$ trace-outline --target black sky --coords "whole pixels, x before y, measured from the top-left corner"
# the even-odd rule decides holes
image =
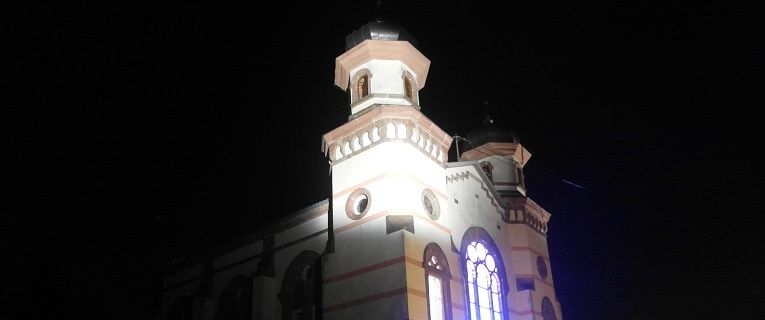
[[[3,319],[144,319],[153,309],[154,270],[173,257],[200,254],[329,196],[328,164],[320,150],[321,135],[346,122],[349,110],[345,93],[333,85],[334,59],[344,52],[344,36],[375,17],[372,1],[203,3],[188,1],[169,3],[42,4],[17,6],[6,11],[11,72],[19,75],[4,85],[9,92],[3,121],[10,130],[11,168],[11,197],[20,204],[6,214],[9,251],[6,293],[13,308],[0,308]],[[756,318],[757,302],[762,295],[757,215],[763,212],[759,147],[765,52],[762,45],[762,4],[708,5],[700,3],[621,1],[504,2],[502,7],[487,2],[383,1],[383,19],[403,25],[418,41],[418,48],[432,63],[420,100],[423,112],[448,133],[462,135],[479,126],[488,109],[496,124],[514,129],[533,156],[526,169],[529,196],[553,214],[548,238],[556,290],[566,319]]]

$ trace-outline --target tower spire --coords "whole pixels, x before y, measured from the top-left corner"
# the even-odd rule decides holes
[[[483,125],[486,126],[492,125],[494,121],[491,117],[490,114],[489,110],[488,101],[484,100],[483,103],[485,111],[485,116],[483,121]]]
[[[375,21],[380,22],[384,21],[383,20],[382,15],[381,0],[374,0],[375,8]]]

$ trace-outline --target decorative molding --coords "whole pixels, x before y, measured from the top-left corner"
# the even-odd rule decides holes
[[[405,256],[401,256],[395,258],[383,261],[382,262],[370,265],[354,270],[326,278],[323,282],[324,284],[328,284],[340,281],[346,279],[364,274],[380,269],[390,266],[399,264],[405,262]]]
[[[332,166],[382,142],[407,142],[414,146],[433,160],[443,165],[448,161],[448,152],[453,138],[441,129],[419,111],[410,106],[390,105],[379,105],[371,108],[360,116],[354,118],[345,124],[325,134],[322,141],[322,150],[329,158]]]
[[[368,215],[360,219],[344,225],[340,227],[335,228],[334,232],[337,234],[346,231],[355,227],[372,221],[373,220],[383,217],[387,214],[388,210],[384,210],[374,214]]]
[[[329,313],[343,309],[371,302],[388,298],[404,294],[406,294],[408,287],[403,287],[401,288],[395,289],[387,291],[356,299],[349,301],[328,306],[324,308],[324,314]]]
[[[353,190],[366,186],[374,182],[385,178],[396,177],[406,177],[415,181],[420,184],[425,188],[431,189],[437,196],[441,198],[445,201],[448,201],[449,197],[445,194],[441,192],[437,189],[413,175],[409,174],[395,173],[384,173],[377,176],[371,178],[333,194],[333,199],[337,199]]]
[[[494,207],[496,211],[501,217],[505,216],[504,202],[501,197],[493,187],[491,184],[486,183],[488,179],[476,163],[472,165],[481,177],[477,176],[469,171],[453,173],[446,176],[446,183],[456,183],[471,180],[480,184],[480,190],[484,191],[484,195],[490,200],[490,204]],[[486,177],[486,179],[482,178]]]
[[[336,58],[335,67],[335,85],[344,90],[348,89],[350,77],[350,71],[362,64],[374,59],[385,60],[396,60],[400,61],[406,65],[417,75],[418,80],[417,84],[421,90],[426,81],[430,64],[430,60],[423,55],[412,45],[406,41],[397,41],[373,40],[369,39],[364,41]]]
[[[352,110],[356,107],[372,99],[376,98],[401,99],[405,100],[411,104],[411,106],[420,111],[421,106],[416,102],[402,94],[396,93],[382,93],[378,92],[376,93],[371,93],[362,99],[352,102],[350,106]],[[376,106],[378,106],[374,104],[370,104],[369,106],[358,111],[354,113],[349,116],[349,121],[354,119],[362,115]]]
[[[511,224],[524,224],[541,234],[545,236],[548,230],[547,225],[551,216],[552,215],[530,199],[525,197],[507,197],[506,201],[509,207],[505,216],[505,222]]]
[[[460,159],[468,161],[482,159],[493,155],[497,155],[511,158],[518,163],[521,168],[526,164],[532,155],[528,150],[523,147],[520,143],[494,142],[489,142],[482,145],[466,151],[462,153]]]

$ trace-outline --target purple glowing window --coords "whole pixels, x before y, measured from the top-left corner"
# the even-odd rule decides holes
[[[468,245],[464,258],[465,258],[467,277],[467,286],[470,318],[486,320],[488,319],[497,320],[503,319],[502,315],[501,300],[501,289],[500,274],[497,265],[497,256],[493,253],[481,242],[473,241]]]

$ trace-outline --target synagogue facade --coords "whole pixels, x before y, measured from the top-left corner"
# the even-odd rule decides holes
[[[413,38],[400,27],[380,21],[369,22],[346,37],[346,51],[336,59],[334,84],[350,93],[350,118],[322,136],[322,150],[330,161],[332,186],[331,197],[293,214],[207,256],[188,259],[168,265],[163,275],[161,320],[308,319],[546,319],[561,319],[561,310],[555,292],[547,242],[549,213],[527,196],[522,170],[532,156],[513,133],[488,123],[466,135],[457,161],[448,162],[448,152],[454,140],[426,116],[418,95],[426,82],[430,61],[416,47]]]

